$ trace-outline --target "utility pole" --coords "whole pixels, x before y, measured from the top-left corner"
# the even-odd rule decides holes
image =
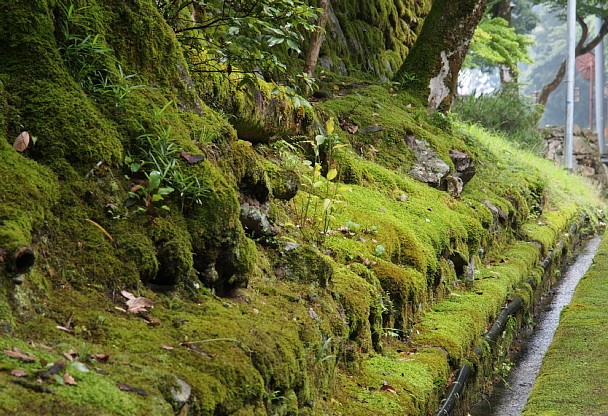
[[[566,87],[567,91],[566,98],[566,126],[564,152],[564,157],[565,167],[572,172],[573,168],[573,140],[574,118],[574,83],[576,54],[575,45],[576,2],[576,0],[568,0],[567,5],[568,51],[567,58]]]
[[[596,125],[596,130],[598,137],[598,147],[600,155],[605,155],[604,122],[604,94],[605,72],[604,49],[603,39],[595,48],[595,103]],[[602,24],[602,18],[596,16],[596,24],[599,32]]]

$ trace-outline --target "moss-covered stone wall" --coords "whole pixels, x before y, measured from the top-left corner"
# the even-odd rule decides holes
[[[346,75],[365,75],[382,79],[390,79],[397,71],[414,43],[431,6],[431,1],[376,0],[372,1],[347,0],[332,2],[325,41],[321,49],[320,60],[321,66],[335,73]]]

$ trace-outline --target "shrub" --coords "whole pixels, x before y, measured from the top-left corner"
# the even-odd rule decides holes
[[[453,110],[462,121],[473,123],[477,123],[489,130],[502,134],[508,139],[519,144],[528,149],[538,152],[542,149],[543,143],[542,137],[538,129],[538,124],[542,115],[542,107],[534,103],[530,97],[519,94],[518,85],[508,85],[493,93],[477,96],[473,94],[459,97],[454,101]]]

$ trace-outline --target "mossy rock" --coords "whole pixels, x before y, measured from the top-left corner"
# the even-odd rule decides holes
[[[307,284],[314,284],[325,288],[331,281],[334,274],[334,268],[330,260],[317,249],[309,245],[296,245],[288,243],[282,252],[282,256],[279,261],[275,272],[282,278],[286,280]]]

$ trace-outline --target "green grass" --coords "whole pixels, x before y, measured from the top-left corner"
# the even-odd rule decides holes
[[[543,416],[562,415],[583,416],[604,415],[608,414],[608,388],[605,383],[608,376],[608,338],[605,333],[608,322],[608,278],[608,237],[604,239],[594,259],[594,263],[579,284],[569,305],[562,312],[559,326],[549,349],[543,360],[540,372],[522,415],[527,416]]]

